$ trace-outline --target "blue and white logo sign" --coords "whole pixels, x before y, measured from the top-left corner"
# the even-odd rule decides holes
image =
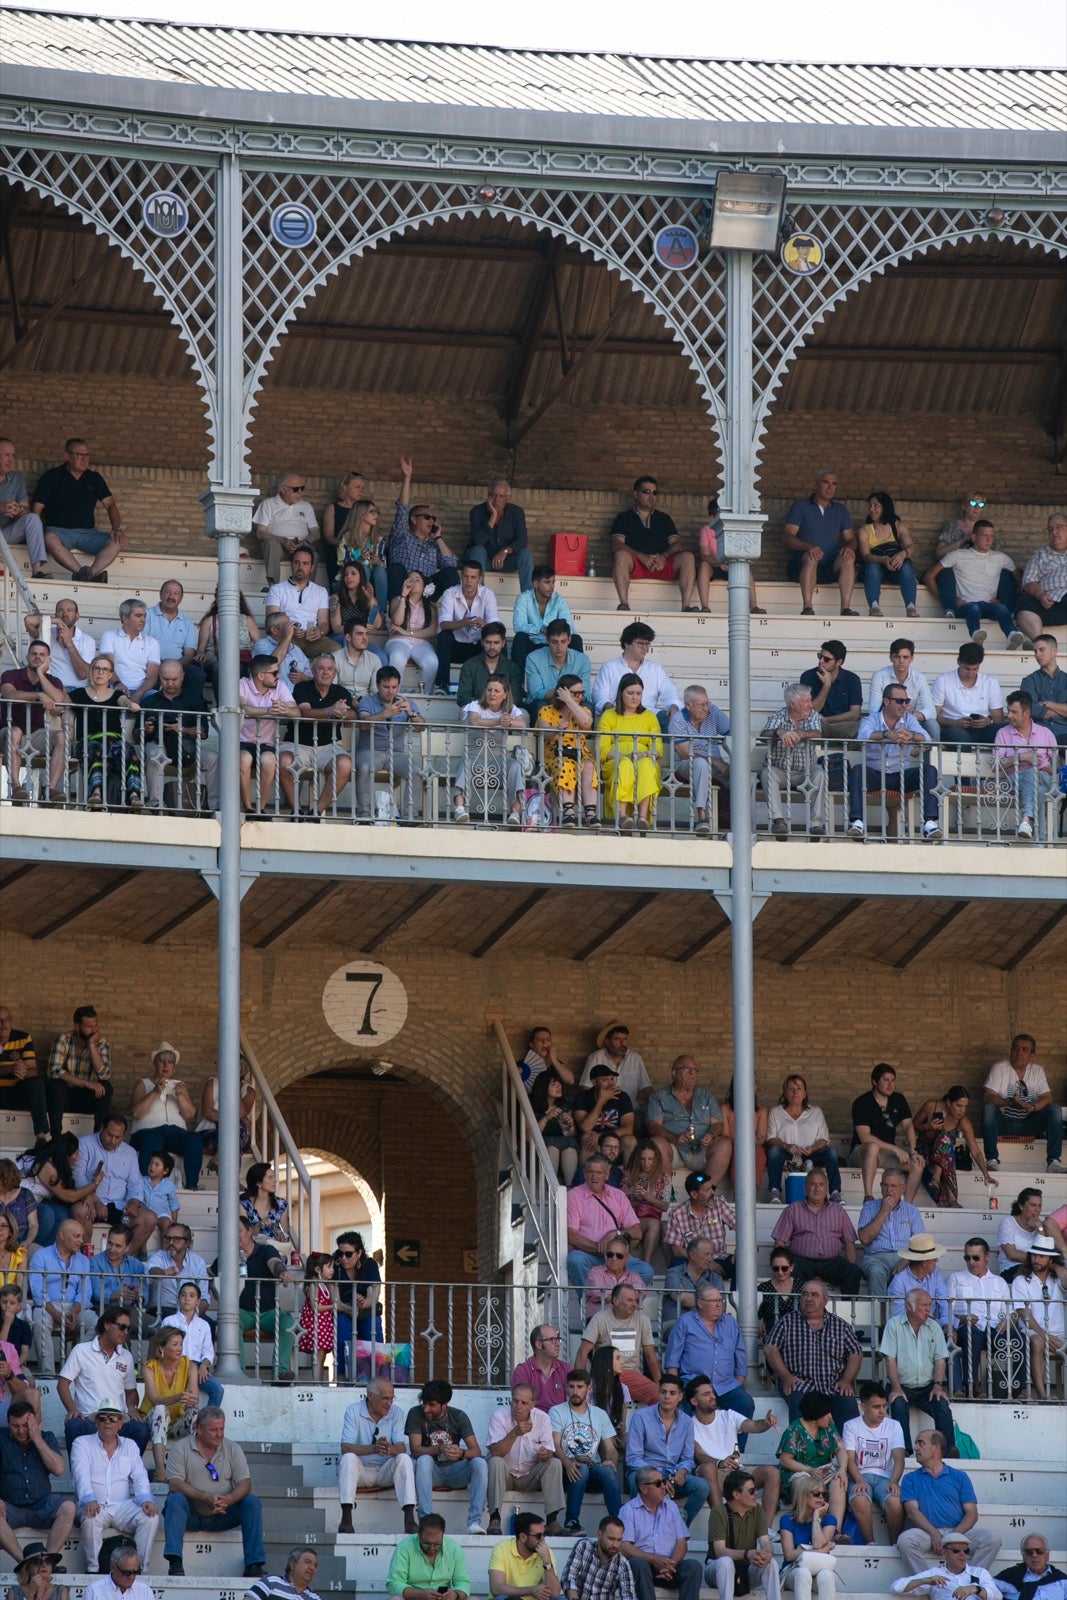
[[[694,265],[698,257],[699,246],[697,236],[690,228],[682,226],[671,226],[661,230],[656,236],[654,243],[654,250],[656,258],[662,266],[675,270],[687,270]]]
[[[275,208],[271,218],[271,228],[274,238],[283,246],[293,248],[304,248],[314,240],[316,233],[316,220],[309,208],[297,202],[288,202]]]
[[[173,238],[182,235],[189,228],[189,212],[184,200],[172,191],[155,191],[144,200],[142,210],[144,224],[150,232],[160,237]]]

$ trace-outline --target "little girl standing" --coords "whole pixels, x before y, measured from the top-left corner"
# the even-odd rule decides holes
[[[311,1252],[308,1257],[304,1287],[304,1300],[299,1319],[300,1334],[298,1346],[301,1353],[314,1353],[314,1381],[322,1381],[325,1355],[334,1351],[335,1331],[336,1295],[332,1283],[334,1275],[334,1263],[331,1255],[321,1252]]]

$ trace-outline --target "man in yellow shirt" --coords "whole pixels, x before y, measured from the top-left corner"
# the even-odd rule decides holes
[[[494,1547],[489,1560],[489,1592],[497,1600],[554,1600],[561,1592],[561,1585],[555,1569],[554,1558],[545,1538],[545,1518],[530,1511],[516,1515],[514,1522],[514,1538],[504,1539]]]

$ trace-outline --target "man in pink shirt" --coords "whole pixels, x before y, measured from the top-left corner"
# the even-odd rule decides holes
[[[289,687],[279,681],[279,664],[272,655],[253,658],[249,677],[242,679],[239,685],[240,704],[244,715],[240,731],[240,782],[242,805],[246,812],[252,812],[252,773],[258,769],[258,812],[267,814],[277,766],[275,742],[278,719],[274,712],[278,706],[296,707]],[[283,765],[292,765],[293,753],[282,750],[281,757]]]
[[[1032,697],[1024,689],[1009,694],[1006,699],[1008,723],[997,730],[994,743],[999,774],[1010,782],[1019,818],[1015,836],[1025,839],[1033,839],[1036,824],[1038,839],[1044,841],[1047,836],[1047,797],[1051,794],[1054,782],[1053,765],[1056,748],[1055,736],[1048,727],[1032,720]]]
[[[586,1281],[586,1315],[587,1321],[609,1304],[611,1291],[620,1283],[629,1284],[637,1292],[639,1306],[644,1282],[634,1269],[634,1261],[630,1254],[629,1237],[625,1232],[609,1233],[601,1242],[603,1263],[591,1268]]]
[[[808,1172],[805,1182],[805,1198],[786,1206],[774,1228],[772,1237],[775,1243],[787,1245],[794,1254],[794,1276],[802,1284],[810,1278],[819,1278],[849,1294],[858,1294],[863,1279],[856,1263],[856,1232],[842,1205],[829,1199],[828,1178],[823,1170],[816,1168]]]
[[[607,1234],[625,1233],[633,1246],[641,1240],[640,1224],[629,1201],[622,1191],[608,1187],[609,1165],[604,1157],[596,1154],[585,1162],[585,1183],[569,1190],[567,1199],[568,1243],[567,1267],[569,1283],[578,1286],[584,1285],[592,1268],[600,1263],[602,1243]],[[652,1283],[652,1267],[634,1257],[633,1268],[644,1284]]]
[[[536,1326],[531,1334],[532,1356],[515,1367],[511,1380],[512,1386],[527,1385],[533,1389],[536,1407],[547,1412],[567,1399],[567,1374],[572,1368],[560,1358],[562,1342],[559,1330],[551,1323]]]

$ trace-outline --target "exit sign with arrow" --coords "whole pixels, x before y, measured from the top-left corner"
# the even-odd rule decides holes
[[[421,1241],[410,1239],[398,1239],[394,1242],[393,1251],[393,1264],[409,1268],[418,1268],[421,1263]]]

